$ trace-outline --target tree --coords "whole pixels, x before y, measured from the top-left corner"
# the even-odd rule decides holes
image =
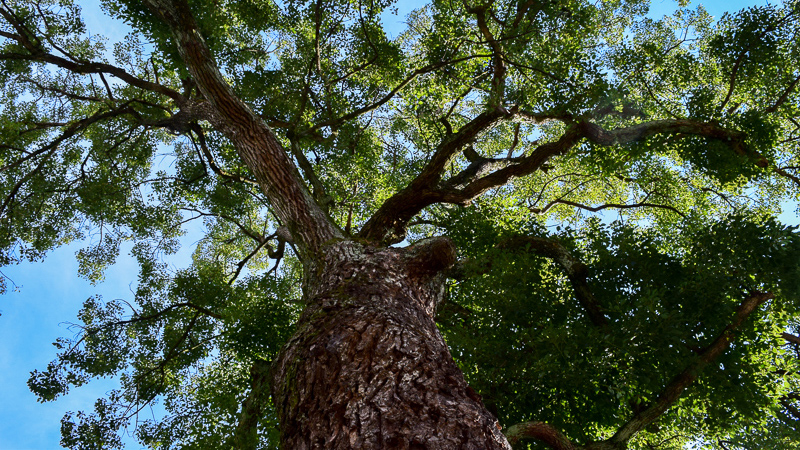
[[[774,216],[800,193],[800,38],[799,3],[750,8],[715,21],[700,7],[653,21],[644,1],[436,1],[409,14],[407,31],[391,40],[381,26],[389,1],[106,0],[106,11],[136,30],[107,57],[103,40],[85,31],[78,7],[68,0],[0,0],[2,82],[0,243],[3,264],[44,258],[50,248],[88,237],[91,245],[78,253],[82,275],[97,281],[127,242],[141,267],[133,301],[89,298],[79,314],[81,334],[58,342],[59,355],[44,371],[34,371],[28,385],[45,402],[94,377],[120,376],[121,387],[98,401],[94,412],[69,414],[62,421],[62,445],[82,449],[120,446],[119,430],[134,425],[139,441],[153,448],[383,448],[677,448],[702,441],[717,449],[797,446],[799,432],[800,235]],[[186,224],[197,219],[206,227],[189,267],[173,271],[168,263]],[[144,421],[137,413],[160,401],[165,417]]]

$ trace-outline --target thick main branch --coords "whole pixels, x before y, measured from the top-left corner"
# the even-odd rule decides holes
[[[448,134],[437,147],[433,155],[419,175],[405,188],[392,196],[381,206],[359,232],[361,237],[376,242],[393,243],[402,241],[405,235],[405,228],[409,221],[426,207],[437,203],[466,204],[486,191],[507,184],[512,178],[527,176],[540,168],[553,157],[564,154],[584,139],[595,144],[605,146],[621,145],[642,140],[655,135],[681,134],[698,136],[728,142],[735,153],[748,156],[760,167],[765,167],[768,163],[764,157],[746,146],[746,133],[725,128],[713,123],[685,120],[657,120],[612,130],[607,130],[589,121],[575,121],[570,115],[532,114],[514,109],[492,108],[477,116],[456,132]],[[503,120],[536,123],[558,119],[568,125],[559,140],[539,145],[529,156],[502,160],[477,159],[461,173],[442,183],[442,176],[447,166],[459,151],[464,151],[482,133],[490,129]]]
[[[211,123],[232,142],[243,161],[254,174],[270,202],[276,215],[289,230],[302,257],[313,257],[324,244],[332,239],[342,237],[342,233],[314,200],[301,180],[292,162],[268,125],[234,94],[233,90],[224,79],[198,28],[187,2],[183,0],[144,0],[145,5],[169,27],[174,37],[179,51],[199,89],[215,113]]]
[[[405,227],[409,220],[426,207],[443,200],[442,192],[436,188],[445,169],[455,155],[474,140],[479,135],[494,126],[509,114],[505,110],[491,109],[479,115],[459,129],[456,133],[450,134],[438,145],[433,155],[424,168],[408,186],[388,199],[369,220],[361,230],[360,236],[372,241],[393,243],[402,241],[405,234]]]

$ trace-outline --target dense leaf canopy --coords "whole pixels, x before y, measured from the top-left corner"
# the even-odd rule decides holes
[[[347,237],[379,245],[404,245],[429,236],[450,236],[460,253],[437,322],[467,380],[511,436],[524,429],[521,448],[555,446],[535,430],[556,430],[576,446],[616,438],[631,448],[680,448],[697,442],[718,449],[796,448],[800,435],[800,234],[776,219],[782,207],[797,205],[800,188],[800,11],[797,1],[751,8],[715,20],[702,8],[679,7],[672,15],[654,20],[642,0],[435,1],[410,13],[405,31],[391,37],[383,25],[395,6],[388,0],[187,0],[226,84],[275,132],[317,202]],[[141,443],[152,448],[222,448],[231,444],[245,402],[258,390],[258,366],[270,362],[290,335],[303,303],[303,259],[251,170],[208,109],[167,25],[138,0],[103,0],[105,11],[135,31],[112,45],[85,28],[78,3],[68,0],[1,0],[0,9],[0,259],[3,265],[40,260],[56,247],[81,239],[80,275],[97,282],[127,244],[141,266],[134,294],[120,301],[90,297],[78,315],[81,335],[57,342],[58,356],[47,368],[32,373],[29,386],[45,402],[97,377],[120,376],[121,388],[97,401],[95,411],[70,413],[62,421],[63,445],[78,450],[121,446],[119,431],[132,426]],[[203,231],[190,266],[175,270],[170,261],[188,227],[199,221]],[[261,448],[276,448],[275,416],[268,407],[259,424]],[[137,413],[150,404],[163,404],[164,417],[145,420]]]

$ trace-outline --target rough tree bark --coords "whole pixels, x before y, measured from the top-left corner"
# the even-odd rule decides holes
[[[440,272],[455,262],[455,250],[447,238],[436,238],[421,242],[407,249],[375,248],[346,240],[329,246],[309,279],[308,306],[302,315],[298,329],[273,366],[273,395],[281,425],[282,443],[286,448],[299,449],[324,448],[468,449],[510,449],[495,418],[486,410],[477,394],[466,384],[434,322],[435,309],[444,292],[444,279]]]
[[[306,306],[296,331],[273,365],[272,392],[281,425],[281,447],[289,449],[333,448],[484,449],[511,449],[496,420],[485,408],[476,393],[468,387],[434,322],[435,309],[445,291],[442,271],[455,263],[455,249],[447,238],[430,239],[406,249],[375,247],[348,240],[308,192],[291,160],[267,125],[235,95],[220,73],[185,0],[143,0],[150,10],[170,28],[180,53],[205,100],[201,108],[206,119],[233,143],[244,163],[250,168],[272,205],[275,214],[288,229],[305,267],[304,287]],[[253,417],[261,408],[246,402],[235,442],[252,442]]]
[[[187,0],[143,0],[144,4],[170,28],[177,47],[201,94],[201,99],[173,97],[182,114],[205,120],[229,139],[262,188],[276,216],[286,228],[304,266],[305,308],[295,333],[273,364],[271,376],[261,369],[254,370],[253,389],[244,405],[234,440],[241,448],[254,448],[258,420],[268,379],[280,421],[282,446],[289,449],[352,448],[511,449],[496,420],[467,385],[434,323],[435,310],[443,295],[444,271],[454,264],[455,250],[447,238],[433,238],[404,249],[386,247],[403,239],[407,222],[424,208],[435,203],[464,204],[489,189],[538,170],[552,157],[565,153],[583,139],[601,146],[625,144],[657,134],[690,134],[727,142],[733,152],[750,157],[757,166],[766,167],[767,160],[747,146],[744,134],[715,124],[684,120],[659,120],[608,131],[584,118],[526,112],[496,104],[455,131],[450,130],[416,178],[408,186],[386,201],[360,231],[358,240],[349,239],[320,207],[301,179],[296,167],[270,128],[233,91],[222,75],[198,28]],[[564,122],[565,132],[559,139],[539,145],[528,156],[498,160],[483,158],[466,148],[478,135],[504,119],[537,123],[553,120]],[[585,272],[560,250],[534,240],[526,243],[558,261],[566,271],[593,322],[601,327],[607,320],[586,289]],[[652,417],[630,421],[611,441],[592,445],[617,449]],[[443,181],[448,163],[460,151],[471,161],[462,173]],[[559,436],[538,425],[518,428],[519,433],[547,435],[554,445],[561,445]],[[502,47],[483,29],[498,61],[502,60]],[[500,93],[505,72],[496,67],[494,83]],[[648,409],[656,418],[669,404],[666,400]],[[485,9],[474,9],[480,22]],[[680,384],[694,380],[687,375]]]

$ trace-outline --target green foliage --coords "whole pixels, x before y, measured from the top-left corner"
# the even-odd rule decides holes
[[[271,127],[314,194],[340,228],[354,236],[389,197],[408,187],[442,147],[483,113],[503,110],[510,114],[465,140],[426,192],[457,193],[466,174],[482,163],[479,177],[523,166],[582,123],[624,132],[616,142],[583,139],[570,149],[554,153],[536,171],[514,174],[467,200],[434,202],[409,221],[408,241],[435,235],[451,236],[464,263],[463,279],[453,283],[436,319],[459,366],[504,427],[528,420],[549,423],[579,444],[606,439],[659,398],[665,386],[689,366],[728,328],[743,300],[755,291],[773,293],[735,332],[730,345],[658,418],[628,443],[630,448],[681,448],[702,442],[709,448],[786,449],[798,442],[800,352],[780,334],[800,332],[800,236],[774,217],[800,197],[800,72],[800,15],[797,2],[749,8],[715,20],[701,7],[689,9],[685,1],[667,18],[651,18],[645,1],[452,2],[435,0],[400,18],[392,14],[401,3],[352,1],[188,0],[201,34],[233,92]],[[228,448],[250,386],[253,363],[271,361],[290,335],[303,306],[303,267],[255,177],[223,133],[192,108],[207,102],[183,62],[170,32],[139,0],[102,0],[104,11],[131,26],[131,34],[110,45],[84,28],[77,3],[66,0],[4,1],[0,32],[0,266],[42,259],[52,248],[81,239],[79,275],[96,283],[128,248],[140,266],[134,293],[112,300],[90,297],[79,313],[74,336],[56,341],[57,357],[45,370],[32,372],[29,385],[40,401],[51,401],[96,377],[118,377],[120,385],[90,411],[71,413],[62,420],[63,446],[80,449],[121,447],[120,430],[132,426],[141,444],[153,448]],[[609,323],[595,325],[562,266],[531,248],[508,248],[503,244],[520,235],[550,238],[587,266],[587,286]],[[259,424],[261,449],[276,447],[276,414],[268,404]],[[715,132],[655,131],[624,141],[638,127],[674,121]],[[137,413],[153,404],[164,408],[162,417],[136,422]],[[191,246],[191,262],[173,264],[180,246]],[[402,33],[387,32],[387,23],[406,19]]]
[[[672,436],[734,433],[763,419],[763,411],[788,389],[787,382],[773,379],[775,370],[790,370],[798,361],[781,361],[787,356],[779,341],[780,332],[787,327],[787,310],[797,311],[800,234],[772,220],[754,221],[729,216],[725,221],[678,230],[668,234],[616,223],[607,226],[593,220],[585,230],[560,230],[557,236],[592,267],[588,281],[599,304],[604,307],[611,322],[605,327],[594,326],[585,315],[574,313],[582,310],[561,270],[548,259],[525,252],[499,251],[491,245],[481,259],[493,261],[487,274],[470,278],[452,286],[450,304],[440,313],[440,325],[467,379],[483,396],[484,401],[506,424],[534,420],[555,424],[574,440],[597,440],[620,427],[636,411],[655,400],[664,385],[682,371],[696,349],[703,349],[725,330],[741,300],[754,290],[776,291],[776,299],[758,311],[758,318],[739,331],[740,344],[734,345],[719,362],[718,369],[709,369],[678,408],[672,408],[639,442],[668,441]],[[449,230],[456,239],[470,233],[469,229],[455,227]]]

